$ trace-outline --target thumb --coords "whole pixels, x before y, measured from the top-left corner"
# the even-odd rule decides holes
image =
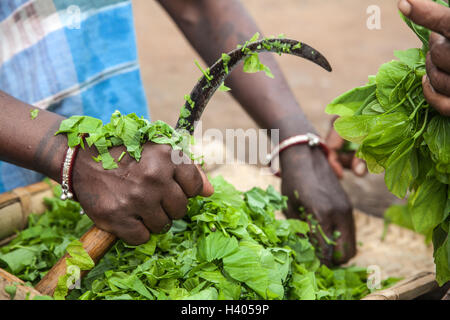
[[[422,0],[400,0],[398,3],[399,10],[407,17],[417,24],[423,26],[448,38],[450,38],[450,8],[447,8],[440,4],[432,1]]]
[[[203,183],[203,188],[200,194],[202,196],[207,197],[211,196],[214,192],[214,188],[208,179],[206,175],[199,165],[196,165],[200,173]]]

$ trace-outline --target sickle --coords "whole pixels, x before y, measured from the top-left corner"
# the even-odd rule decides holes
[[[188,117],[184,117],[180,116],[176,129],[187,129],[191,135],[193,133],[195,121],[199,120],[209,100],[217,89],[237,63],[247,57],[249,51],[244,49],[247,48],[253,52],[272,52],[292,54],[309,60],[319,65],[328,71],[332,71],[328,61],[319,52],[307,45],[294,40],[286,39],[266,39],[261,41],[249,43],[242,48],[237,49],[229,53],[230,59],[228,62],[228,74],[225,70],[222,58],[218,60],[210,69],[209,81],[206,76],[202,77],[194,88],[191,93],[191,97],[194,107],[191,109],[191,103],[187,101],[184,107],[191,111]],[[93,226],[84,234],[80,240],[83,244],[85,250],[93,260],[95,264],[104,256],[117,240],[117,236]],[[70,256],[66,253],[52,268],[35,287],[39,292],[45,295],[53,295],[55,289],[57,285],[59,277],[66,275],[66,259]],[[83,277],[89,271],[82,271],[79,277]]]
[[[191,92],[190,97],[191,101],[186,101],[184,107],[191,113],[186,117],[180,116],[177,122],[176,129],[186,130],[192,135],[194,131],[195,122],[199,120],[206,106],[210,99],[232,70],[239,62],[248,57],[249,52],[271,52],[291,54],[309,60],[330,72],[333,70],[326,58],[318,51],[306,44],[290,39],[281,39],[265,39],[247,44],[242,48],[235,49],[227,54],[230,58],[227,65],[229,73],[225,69],[224,61],[220,59],[210,67],[209,71],[210,77],[203,76],[198,82]]]

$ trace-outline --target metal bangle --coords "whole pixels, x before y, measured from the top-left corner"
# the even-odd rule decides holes
[[[68,200],[66,199],[72,200],[73,198],[73,194],[70,190],[70,176],[71,174],[73,157],[75,153],[75,148],[70,148],[70,146],[67,150],[63,164],[62,169],[62,178],[61,187],[62,189],[61,200]]]
[[[68,199],[70,200],[74,200],[74,195],[72,189],[72,176],[73,164],[77,153],[79,148],[79,145],[73,148],[68,147],[62,167],[61,172],[61,183],[62,193],[60,199],[64,201]],[[81,208],[80,213],[82,216],[85,212]]]
[[[324,141],[320,137],[315,134],[311,133],[300,135],[290,137],[284,140],[274,148],[270,155],[267,156],[268,163],[270,167],[274,158],[284,150],[294,145],[303,144],[307,144],[311,147],[320,146],[326,155],[328,154],[328,149]],[[273,172],[276,176],[280,176],[280,170]]]

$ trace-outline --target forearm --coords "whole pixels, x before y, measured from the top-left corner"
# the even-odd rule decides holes
[[[30,111],[36,108],[12,97],[0,90],[0,160],[6,161],[17,165],[26,168],[42,173],[51,178],[58,181],[60,178],[60,169],[67,146],[67,140],[65,135],[61,135],[55,136],[54,134],[58,129],[61,122],[64,118],[54,113],[43,110],[39,111],[38,115],[35,119],[31,119]]]
[[[174,1],[160,0],[161,4],[171,16],[193,46],[209,66],[219,58],[222,52],[227,52],[236,48],[237,43],[242,43],[251,38],[253,34],[259,30],[256,24],[238,0],[199,0],[194,1],[178,0]],[[316,132],[300,108],[282,73],[280,68],[272,54],[261,54],[261,61],[270,68],[276,78],[270,79],[262,73],[254,74],[247,74],[237,67],[228,78],[226,82],[227,86],[231,87],[233,96],[243,107],[247,112],[261,127],[269,129],[280,129],[280,139],[296,134],[310,132]]]

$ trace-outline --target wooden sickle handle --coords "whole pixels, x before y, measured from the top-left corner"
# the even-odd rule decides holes
[[[95,226],[93,226],[82,236],[80,240],[83,244],[84,249],[85,249],[96,265],[107,252],[114,244],[117,240],[115,235],[99,229]],[[52,268],[34,288],[44,295],[53,296],[56,287],[60,276],[64,276],[66,273],[66,258],[69,257],[66,253]],[[89,271],[82,271],[80,276],[82,277],[86,275]]]

